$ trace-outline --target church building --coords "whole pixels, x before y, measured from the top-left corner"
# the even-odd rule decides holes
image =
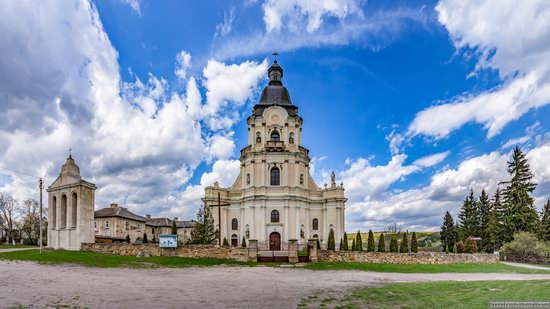
[[[297,240],[299,244],[305,244],[308,239],[319,239],[322,247],[326,248],[330,229],[334,231],[337,250],[344,231],[344,214],[346,201],[343,184],[337,184],[333,172],[330,184],[320,188],[315,183],[309,172],[310,164],[309,150],[302,146],[302,132],[303,118],[299,116],[297,106],[292,103],[289,92],[282,83],[283,69],[275,60],[268,71],[269,83],[262,91],[259,101],[254,107],[247,120],[248,130],[248,145],[241,150],[240,157],[241,166],[240,173],[232,186],[228,188],[220,187],[217,182],[205,189],[204,203],[211,207],[217,229],[221,231],[221,239],[227,239],[232,246],[240,246],[243,237],[249,240],[257,240],[259,245],[267,250],[285,250],[285,245],[291,240]]]

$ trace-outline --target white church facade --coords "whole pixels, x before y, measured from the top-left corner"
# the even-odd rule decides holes
[[[240,246],[243,237],[249,240],[257,240],[259,245],[270,250],[279,250],[292,239],[303,245],[310,239],[319,239],[322,246],[326,247],[330,230],[334,231],[337,249],[345,229],[344,223],[345,199],[343,184],[337,184],[333,172],[331,178],[331,183],[321,188],[316,185],[310,174],[310,163],[309,150],[302,146],[302,130],[303,120],[298,113],[298,107],[292,104],[288,90],[282,83],[283,71],[276,60],[268,70],[269,83],[263,90],[259,101],[254,107],[252,113],[247,119],[248,129],[248,145],[241,150],[240,160],[241,164],[240,174],[230,188],[222,188],[217,183],[206,188],[203,202],[211,207],[217,229],[221,230],[221,239],[227,239],[232,246]],[[218,195],[222,206],[218,208]]]

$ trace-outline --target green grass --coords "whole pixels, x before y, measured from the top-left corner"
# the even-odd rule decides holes
[[[401,283],[389,284],[382,287],[356,289],[349,295],[345,296],[341,299],[328,299],[320,301],[330,306],[338,308],[465,308],[488,308],[489,301],[546,301],[550,299],[550,281],[479,281],[475,282],[442,282],[420,283]],[[318,302],[318,300],[304,299],[299,307],[310,307],[312,302]]]
[[[381,264],[354,262],[332,262],[330,263],[320,262],[307,264],[304,268],[314,270],[356,270],[380,272],[415,273],[503,273],[539,274],[550,274],[550,271],[529,269],[520,267],[511,266],[499,263],[495,264]]]
[[[161,257],[147,257],[121,256],[80,251],[46,250],[41,254],[36,250],[25,250],[12,252],[0,253],[0,260],[7,260],[30,261],[48,264],[76,264],[91,267],[111,268],[114,267],[137,268],[174,267],[191,267],[195,266],[202,267],[221,265],[250,265],[250,263],[240,262],[229,260],[210,258],[194,258],[172,257],[165,256]]]

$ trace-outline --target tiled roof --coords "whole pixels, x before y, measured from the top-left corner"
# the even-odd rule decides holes
[[[146,222],[146,218],[135,214],[131,212],[127,209],[123,207],[117,206],[119,207],[109,207],[98,210],[94,213],[95,218],[114,217],[118,217],[139,221]]]
[[[193,228],[196,223],[196,221],[192,220],[188,221],[177,221],[177,228]]]
[[[159,227],[171,227],[172,225],[172,220],[171,220],[167,218],[148,218],[146,222],[146,225],[150,226]]]

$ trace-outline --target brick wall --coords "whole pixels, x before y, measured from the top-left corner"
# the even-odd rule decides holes
[[[246,262],[249,256],[249,248],[233,247],[221,247],[210,245],[184,245],[186,246],[181,246],[176,249],[162,249],[162,256],[173,256],[197,258],[214,258],[227,259]],[[160,256],[161,252],[158,244],[139,244],[117,243],[83,243],[81,246],[81,250],[94,252],[128,256]]]
[[[375,263],[398,264],[440,264],[463,263],[499,263],[499,258],[497,255],[480,253],[476,254],[446,254],[442,252],[430,252],[408,253],[389,253],[367,252],[341,251],[335,251],[319,250],[318,255],[319,262],[358,262]]]

